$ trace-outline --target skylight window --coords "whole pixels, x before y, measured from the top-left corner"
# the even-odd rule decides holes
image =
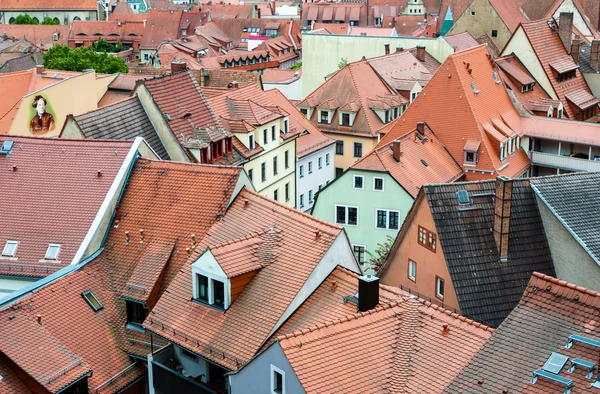
[[[460,190],[456,192],[457,198],[460,205],[466,205],[470,204],[470,198],[467,190]]]
[[[9,257],[13,257],[15,256],[18,243],[17,241],[12,241],[8,240],[5,245],[2,254],[2,256]]]
[[[57,244],[50,244],[48,247],[45,257],[45,259],[50,260],[57,260],[61,247],[61,245]]]
[[[102,304],[92,292],[88,290],[89,291],[83,291],[82,296],[93,310],[95,312],[99,311],[103,309],[103,305]]]

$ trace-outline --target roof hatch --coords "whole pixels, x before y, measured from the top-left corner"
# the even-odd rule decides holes
[[[7,158],[8,157],[12,150],[14,143],[14,141],[10,140],[6,140],[2,143],[2,147],[0,149],[0,154],[4,154]]]
[[[569,357],[556,352],[553,352],[548,359],[544,365],[542,370],[555,374],[559,374],[566,363]]]
[[[458,190],[456,193],[459,204],[460,205],[470,205],[470,199],[468,191],[464,190]]]

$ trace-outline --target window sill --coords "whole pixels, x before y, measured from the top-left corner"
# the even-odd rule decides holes
[[[408,277],[408,279],[414,283],[416,283],[416,277],[414,278]]]
[[[192,299],[192,302],[221,312],[225,312],[225,309],[219,306],[202,301],[197,299]]]
[[[12,256],[0,256],[0,260],[17,261],[18,259],[18,257]]]
[[[41,263],[45,263],[60,264],[61,262],[61,260],[51,259],[41,259],[37,262]]]

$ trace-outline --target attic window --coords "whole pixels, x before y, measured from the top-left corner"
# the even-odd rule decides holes
[[[14,257],[16,253],[16,250],[18,245],[18,241],[12,241],[8,240],[5,245],[2,254],[2,256],[7,257]]]
[[[474,93],[475,94],[479,94],[480,92],[476,87],[474,83],[475,82],[471,82],[471,87]]]
[[[456,193],[459,205],[469,205],[470,203],[470,199],[468,191],[464,190],[458,190]]]
[[[225,283],[221,281],[200,274],[196,274],[196,292],[195,296],[196,300],[222,309],[226,309],[225,292]]]
[[[88,290],[89,291],[83,291],[82,296],[93,310],[95,312],[97,312],[103,309],[103,305],[102,304],[92,292]]]
[[[45,259],[50,260],[57,260],[61,248],[61,244],[49,244],[45,257]]]
[[[534,84],[532,83],[521,86],[523,87],[522,88],[522,92],[525,93],[533,91]]]

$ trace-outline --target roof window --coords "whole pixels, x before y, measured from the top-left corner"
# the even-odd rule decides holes
[[[476,87],[474,83],[475,82],[471,82],[471,87],[474,93],[475,95],[476,93],[476,95],[480,93],[480,92]]]
[[[61,248],[61,244],[49,244],[45,257],[45,259],[50,260],[57,260]]]
[[[470,199],[468,191],[464,190],[458,190],[456,193],[459,204],[460,205],[469,205],[470,203]]]
[[[14,257],[16,253],[16,250],[18,245],[18,241],[14,241],[8,240],[6,243],[2,252],[2,256],[9,257]]]
[[[542,370],[556,374],[559,374],[566,363],[568,359],[568,357],[557,352],[553,352],[544,365]]]
[[[93,310],[95,312],[97,312],[103,309],[103,305],[102,304],[93,293],[89,290],[82,292],[82,296]]]
[[[0,148],[0,154],[2,154],[6,155],[7,158],[8,156],[12,150],[14,143],[14,141],[10,140],[5,140]]]

